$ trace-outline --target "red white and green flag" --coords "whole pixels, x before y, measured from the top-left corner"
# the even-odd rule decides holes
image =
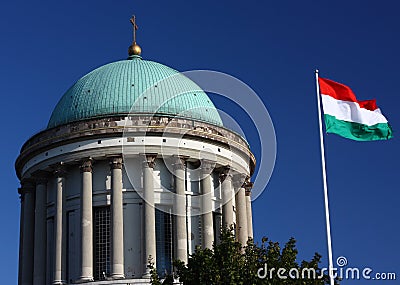
[[[318,78],[324,113],[325,124],[327,133],[333,133],[349,139],[360,141],[386,140],[393,137],[392,129],[376,104],[376,100],[372,100],[358,101],[355,95],[348,86],[323,78]]]

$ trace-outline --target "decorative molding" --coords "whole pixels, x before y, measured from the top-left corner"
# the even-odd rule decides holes
[[[82,121],[78,121],[58,127],[45,130],[36,134],[25,142],[17,159],[15,165],[17,177],[21,179],[26,176],[31,167],[45,161],[52,161],[49,163],[55,163],[60,157],[66,154],[64,147],[68,147],[73,144],[79,144],[91,140],[97,140],[105,138],[124,138],[124,134],[129,133],[130,137],[142,136],[143,135],[154,137],[181,137],[203,142],[212,145],[211,150],[215,147],[220,147],[225,150],[217,155],[232,157],[231,152],[236,154],[246,162],[242,163],[245,167],[249,167],[249,171],[252,176],[255,168],[256,162],[254,155],[250,151],[248,143],[239,135],[223,127],[219,127],[202,122],[188,119],[176,118],[169,118],[162,116],[149,116],[145,115],[131,116],[127,114],[119,116],[103,118],[95,118]],[[80,152],[68,153],[76,157],[78,161],[81,157]],[[97,157],[95,153],[91,153],[84,155]],[[142,122],[151,120],[151,126]],[[153,124],[153,121],[160,121],[161,125]],[[106,148],[105,144],[101,144],[97,147]],[[177,125],[171,128],[170,121]],[[151,150],[155,152],[161,152],[157,150]],[[146,130],[151,131],[146,134]],[[58,152],[53,152],[56,148]]]

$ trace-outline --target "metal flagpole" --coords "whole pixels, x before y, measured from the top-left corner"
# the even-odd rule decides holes
[[[316,85],[316,89],[318,108],[319,129],[320,137],[321,158],[324,192],[325,212],[326,224],[326,228],[328,248],[329,269],[330,283],[332,285],[334,285],[333,270],[332,244],[331,240],[330,221],[329,210],[328,191],[327,186],[326,167],[325,160],[324,141],[323,134],[322,120],[321,103],[320,92],[319,88],[318,75],[319,71],[315,70]]]

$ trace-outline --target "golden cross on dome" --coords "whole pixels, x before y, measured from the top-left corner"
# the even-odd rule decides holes
[[[130,21],[133,26],[133,43],[136,44],[136,30],[138,30],[138,27],[136,23],[136,17],[137,16],[133,15],[130,20]]]

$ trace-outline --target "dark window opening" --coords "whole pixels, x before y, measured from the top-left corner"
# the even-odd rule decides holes
[[[220,242],[222,226],[222,214],[217,212],[213,212],[213,224],[214,236],[214,240],[218,245]]]
[[[111,226],[110,207],[95,207],[94,210],[94,226],[95,224],[94,233],[95,246],[94,251],[94,278],[97,282],[97,280],[104,280],[110,275],[111,271],[111,234],[110,230]]]
[[[156,263],[156,267],[159,275],[162,277],[172,272],[173,250],[173,235],[172,226],[173,228],[172,219],[172,214],[156,209],[155,213],[156,223],[156,256],[157,258]]]

